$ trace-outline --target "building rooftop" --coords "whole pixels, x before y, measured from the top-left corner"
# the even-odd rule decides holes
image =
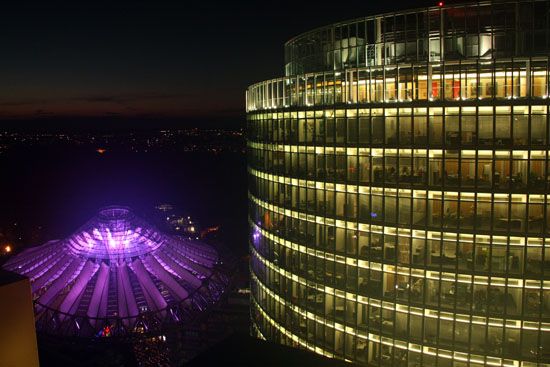
[[[148,333],[154,331],[162,323],[184,321],[215,303],[225,291],[230,277],[219,271],[222,261],[216,249],[203,242],[164,234],[133,213],[128,207],[111,206],[100,210],[93,218],[67,238],[51,241],[43,245],[29,248],[9,260],[3,267],[29,278],[31,282],[38,328],[55,334],[102,337],[122,336],[132,332]]]

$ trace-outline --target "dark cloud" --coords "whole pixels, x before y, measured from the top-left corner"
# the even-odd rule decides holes
[[[72,102],[106,103],[123,104],[139,101],[164,100],[172,100],[190,98],[189,94],[169,94],[147,93],[138,94],[104,95],[78,96],[79,97],[63,98],[37,99],[29,99],[10,101],[0,100],[0,106],[10,107],[25,106],[31,106],[53,104]]]
[[[34,112],[35,117],[47,116],[51,116],[55,114],[54,113],[50,111],[47,111],[43,109],[36,109]]]
[[[47,101],[43,99],[26,99],[24,100],[8,101],[4,101],[0,100],[0,106],[11,107],[23,106],[32,105],[36,105],[44,103],[48,102]]]
[[[162,100],[179,99],[188,97],[188,94],[168,94],[146,93],[136,94],[114,95],[101,95],[78,97],[69,99],[73,101],[96,102],[104,102],[120,104],[125,104],[131,102],[149,100]]]

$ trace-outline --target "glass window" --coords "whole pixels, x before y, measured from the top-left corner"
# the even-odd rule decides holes
[[[429,123],[430,137],[429,135],[430,142],[430,146],[441,146],[442,142],[443,130],[442,116],[429,116]]]
[[[547,124],[547,115],[531,114],[531,145],[545,145],[547,140],[546,126]]]
[[[479,116],[478,127],[478,141],[480,145],[492,145],[493,141],[493,116]]]

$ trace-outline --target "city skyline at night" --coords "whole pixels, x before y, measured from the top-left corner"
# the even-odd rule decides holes
[[[550,0],[418,0],[322,2],[311,0],[297,2],[136,0],[105,1],[23,0],[3,5],[0,11],[0,278],[0,366],[31,367],[66,366],[145,367],[226,366],[511,367],[550,367]]]

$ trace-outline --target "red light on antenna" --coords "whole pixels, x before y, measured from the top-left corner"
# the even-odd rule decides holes
[[[444,6],[444,2],[442,1],[440,1],[436,4],[440,7],[443,7]]]

